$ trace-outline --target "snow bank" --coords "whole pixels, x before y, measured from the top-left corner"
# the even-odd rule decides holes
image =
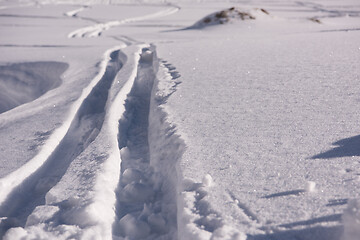
[[[344,229],[344,233],[342,239],[343,240],[359,240],[360,236],[360,201],[356,199],[353,199],[349,200],[348,205],[344,212],[342,219],[343,219]]]
[[[264,18],[271,18],[269,12],[264,9],[260,9],[258,8],[246,10],[233,7],[217,12],[213,13],[203,18],[194,24],[193,26],[189,27],[189,29],[197,29],[215,25],[223,24],[241,20],[252,20]]]
[[[20,63],[3,66],[0,66],[0,89],[2,90],[0,93],[0,113],[7,111],[20,105],[34,100],[46,93],[48,91],[61,85],[61,76],[68,67],[68,64],[60,62],[29,62],[27,63]]]

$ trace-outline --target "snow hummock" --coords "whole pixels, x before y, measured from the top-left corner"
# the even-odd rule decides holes
[[[241,20],[251,20],[262,19],[264,18],[268,20],[272,18],[271,17],[268,11],[262,8],[258,8],[246,10],[240,8],[232,7],[231,8],[225,9],[221,11],[210,14],[198,21],[193,25],[188,28],[192,29],[203,28],[207,26],[217,25],[222,24],[228,23]]]
[[[308,192],[315,192],[316,190],[316,183],[312,181],[308,181],[306,185],[305,191]]]

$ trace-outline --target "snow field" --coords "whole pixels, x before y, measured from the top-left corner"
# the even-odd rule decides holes
[[[357,91],[358,68],[357,23],[359,14],[354,3],[351,9],[337,1],[323,1],[303,2],[283,1],[271,2],[258,0],[232,10],[222,2],[181,4],[181,8],[165,5],[151,9],[139,3],[125,6],[129,11],[125,15],[117,14],[122,5],[108,5],[80,8],[70,11],[66,6],[62,17],[75,22],[80,26],[94,25],[74,31],[76,38],[67,38],[69,26],[63,27],[65,41],[55,47],[42,39],[39,45],[35,36],[28,44],[8,44],[6,33],[3,49],[23,51],[27,48],[50,48],[49,53],[59,53],[71,43],[74,52],[95,51],[95,45],[112,46],[121,41],[122,45],[108,50],[97,66],[99,73],[85,89],[79,99],[67,102],[71,106],[67,120],[51,130],[36,133],[43,144],[40,152],[25,165],[0,180],[0,235],[8,239],[157,239],[324,240],[358,240],[359,233],[358,170],[358,136]],[[20,111],[16,108],[1,115],[8,125],[0,125],[1,134]],[[187,28],[200,19],[201,25],[213,10],[211,16],[212,27]],[[42,23],[29,13],[23,16],[14,12],[8,18],[32,19],[33,23]],[[38,4],[38,14],[56,23],[58,16],[54,18]],[[19,107],[28,111],[35,109],[34,101]],[[69,61],[70,68],[79,61],[88,61],[79,57]],[[104,15],[107,6],[111,7],[111,14]],[[44,95],[28,94],[42,100]],[[5,163],[13,159],[5,155]],[[153,44],[139,44],[142,40]],[[168,61],[158,59],[158,54]],[[232,24],[224,24],[231,18]],[[14,63],[10,68],[17,71]],[[127,2],[115,0],[111,3]]]

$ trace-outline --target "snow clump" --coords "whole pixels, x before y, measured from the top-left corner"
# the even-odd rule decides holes
[[[202,182],[205,187],[211,187],[213,183],[213,180],[210,174],[207,174],[203,177]]]
[[[312,181],[308,181],[306,185],[306,189],[305,187],[306,192],[315,192],[316,190],[316,183]]]

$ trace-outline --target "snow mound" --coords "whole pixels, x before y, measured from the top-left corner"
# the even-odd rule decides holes
[[[244,20],[252,20],[271,17],[270,16],[269,12],[264,9],[260,8],[251,9],[249,10],[245,10],[233,7],[231,7],[231,8],[210,14],[200,20],[190,27],[190,29],[196,29],[203,28],[209,26],[217,25],[222,24],[229,23],[233,21]]]
[[[346,208],[342,217],[343,218],[344,230],[344,234],[342,238],[342,240],[358,240],[360,235],[360,201],[355,199],[351,199],[353,200],[349,200],[347,208]]]
[[[68,67],[68,64],[60,62],[30,62],[28,63],[20,63],[3,66],[0,66],[0,113],[10,110],[22,104],[30,102],[38,98],[50,90],[60,86],[61,82],[61,74],[63,74]]]

